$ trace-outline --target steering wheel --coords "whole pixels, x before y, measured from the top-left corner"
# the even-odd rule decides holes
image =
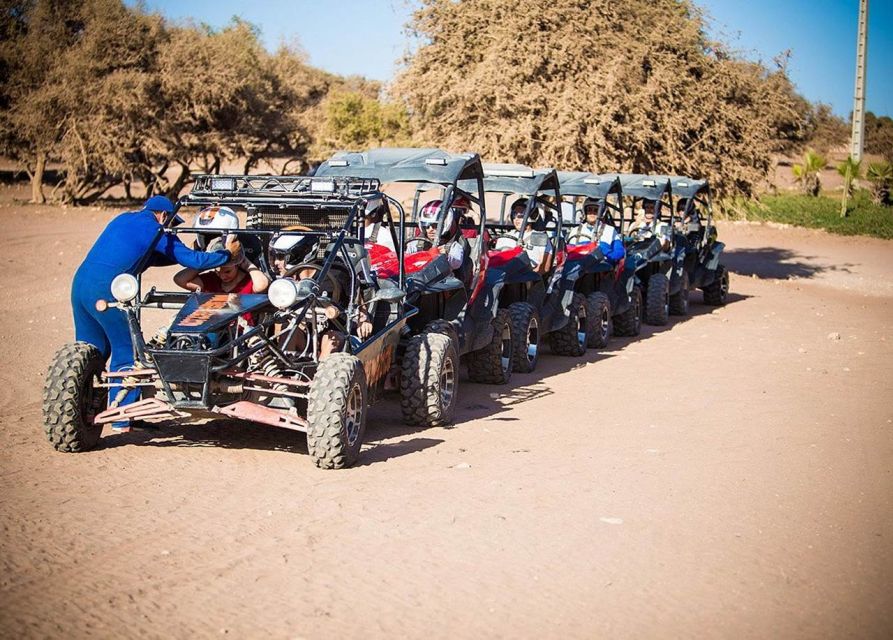
[[[319,283],[320,287],[325,283],[329,284],[332,289],[329,299],[332,304],[341,311],[343,311],[342,307],[335,301],[342,299],[343,289],[342,285],[334,276],[330,267],[324,281]],[[290,269],[286,272],[286,277],[294,276],[303,271],[308,270],[314,271],[314,275],[318,274],[322,269],[321,265],[313,263],[301,263]]]
[[[420,249],[421,251],[433,248],[435,246],[433,241],[425,237],[419,236],[407,240],[407,245],[414,242],[423,243],[428,246]]]

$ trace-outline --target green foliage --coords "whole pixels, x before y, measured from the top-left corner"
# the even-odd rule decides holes
[[[888,116],[876,116],[870,111],[865,113],[864,130],[864,134],[865,152],[882,156],[888,161],[893,162],[893,119]]]
[[[317,157],[324,158],[339,149],[363,149],[369,147],[404,144],[408,137],[408,120],[405,110],[401,105],[385,103],[356,91],[338,91],[329,95],[323,103],[324,122],[319,142],[314,152]]]
[[[794,164],[792,169],[795,180],[801,184],[805,194],[813,197],[818,196],[821,190],[820,172],[827,166],[827,162],[826,158],[812,149],[808,149],[804,155],[802,164]]]
[[[891,206],[891,188],[893,188],[893,164],[889,161],[883,161],[869,164],[866,174],[866,179],[871,183],[871,190],[872,200],[876,205]]]
[[[840,217],[840,202],[834,198],[799,195],[764,195],[760,200],[741,203],[744,215],[747,219],[782,223],[811,228],[820,228],[839,235],[866,235],[888,239],[893,238],[893,217],[889,209],[872,203],[866,191],[858,191],[847,217]]]

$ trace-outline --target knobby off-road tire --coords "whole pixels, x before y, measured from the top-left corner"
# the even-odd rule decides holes
[[[505,310],[498,310],[493,322],[493,337],[490,344],[484,348],[470,353],[467,357],[468,371],[470,380],[477,383],[492,384],[504,384],[509,381],[513,372],[512,358],[514,339],[512,332],[509,312]]]
[[[588,295],[586,300],[588,307],[589,329],[588,348],[603,348],[607,346],[613,329],[610,301],[607,295],[602,292],[593,292]]]
[[[447,424],[452,420],[458,393],[458,354],[452,339],[447,335],[431,332],[424,332],[411,338],[407,346],[402,360],[400,385],[402,414],[404,422],[411,425],[432,426]]]
[[[584,295],[574,293],[569,309],[569,321],[562,329],[549,333],[550,341],[553,353],[560,355],[579,357],[585,354],[589,338],[588,334],[589,324],[586,301]]]
[[[106,408],[108,393],[106,389],[94,387],[94,378],[99,378],[104,368],[104,359],[96,346],[83,342],[77,342],[64,345],[55,355],[53,362],[48,371],[44,387],[43,406],[44,425],[47,438],[58,452],[82,452],[97,446],[103,426],[94,424],[93,418]]]
[[[683,316],[688,315],[689,309],[689,279],[687,271],[683,271],[682,276],[682,280],[680,289],[677,293],[670,296],[669,301],[669,313],[672,315],[678,315]]]
[[[726,304],[729,290],[729,274],[725,266],[720,264],[717,268],[715,280],[709,285],[703,288],[704,303],[713,306],[722,306]]]
[[[634,286],[631,295],[631,300],[629,308],[624,312],[615,316],[613,320],[614,324],[614,336],[638,336],[641,330],[642,312],[643,300],[640,286]]]
[[[539,316],[535,307],[528,302],[515,302],[508,307],[508,312],[510,316],[513,348],[512,353],[512,370],[520,373],[529,373],[536,369],[541,338]]]
[[[308,402],[308,421],[307,442],[310,455],[317,467],[324,469],[339,469],[349,467],[357,460],[362,443],[366,424],[367,408],[367,382],[361,361],[355,356],[345,353],[333,353],[320,363],[310,387]]]
[[[645,303],[645,310],[644,319],[647,324],[659,326],[667,324],[669,317],[669,280],[663,273],[656,273],[651,275],[648,280]]]

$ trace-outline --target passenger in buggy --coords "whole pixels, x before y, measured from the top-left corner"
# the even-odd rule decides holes
[[[660,240],[660,247],[661,251],[668,251],[671,243],[670,233],[671,234],[670,225],[663,221],[657,220],[655,213],[657,204],[655,200],[649,199],[643,199],[642,204],[643,209],[640,214],[632,224],[629,229],[629,235],[634,237],[638,241],[656,238]]]
[[[455,271],[461,268],[468,249],[467,240],[458,232],[459,222],[452,208],[446,214],[443,220],[441,235],[437,238],[437,230],[439,219],[439,215],[443,202],[439,200],[433,200],[424,205],[420,212],[418,227],[421,235],[409,243],[406,252],[408,254],[419,252],[426,249],[425,244],[430,244],[430,248],[437,248],[440,253],[446,256],[451,269]]]
[[[385,219],[385,214],[389,211],[389,206],[386,200],[377,198],[373,198],[367,203],[364,214],[364,238],[366,243],[377,244],[385,247],[396,253],[396,250],[390,228]]]
[[[351,277],[345,266],[337,261],[329,270],[326,277],[319,283],[320,291],[321,313],[313,317],[304,318],[301,322],[302,331],[297,331],[289,344],[283,346],[286,351],[303,351],[307,345],[307,334],[310,322],[315,322],[319,341],[318,361],[322,361],[334,352],[343,351],[347,337],[333,322],[341,315],[341,309],[347,309],[351,286]],[[270,262],[278,277],[291,277],[298,281],[314,277],[323,265],[319,253],[319,238],[315,236],[295,234],[286,234],[275,238],[270,246]],[[354,331],[359,339],[366,339],[372,334],[372,325],[361,298],[356,301],[357,315]]]
[[[583,214],[584,218],[580,225],[570,234],[575,240],[573,244],[585,244],[597,242],[599,249],[609,264],[616,265],[625,258],[625,249],[614,219],[610,212],[606,211],[601,221],[597,220],[601,200],[591,197],[587,197],[583,205]]]
[[[510,207],[511,221],[515,229],[507,232],[497,239],[495,245],[495,250],[505,250],[519,245],[523,247],[526,254],[532,265],[534,271],[539,274],[547,273],[551,268],[554,251],[551,240],[545,231],[536,228],[540,220],[540,214],[538,209],[533,209],[528,216],[527,226],[522,239],[521,232],[525,210],[528,204],[528,198],[517,198]]]

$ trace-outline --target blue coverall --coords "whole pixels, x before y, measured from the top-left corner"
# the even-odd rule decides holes
[[[111,299],[110,285],[115,276],[123,273],[138,274],[149,266],[178,263],[183,266],[200,270],[221,266],[230,260],[230,253],[224,250],[208,253],[190,250],[173,234],[163,233],[155,246],[151,258],[141,266],[141,262],[161,227],[152,211],[145,208],[139,211],[120,214],[109,223],[97,240],[74,276],[71,295],[76,339],[95,345],[106,359],[110,356],[109,371],[119,371],[131,369],[134,363],[133,347],[126,317],[122,311],[115,309],[99,312],[95,306],[97,300]],[[121,405],[132,403],[139,398],[139,388],[128,393]],[[109,397],[111,403],[118,389],[111,388]],[[169,211],[174,210],[168,200]],[[157,195],[147,205],[156,201]]]

